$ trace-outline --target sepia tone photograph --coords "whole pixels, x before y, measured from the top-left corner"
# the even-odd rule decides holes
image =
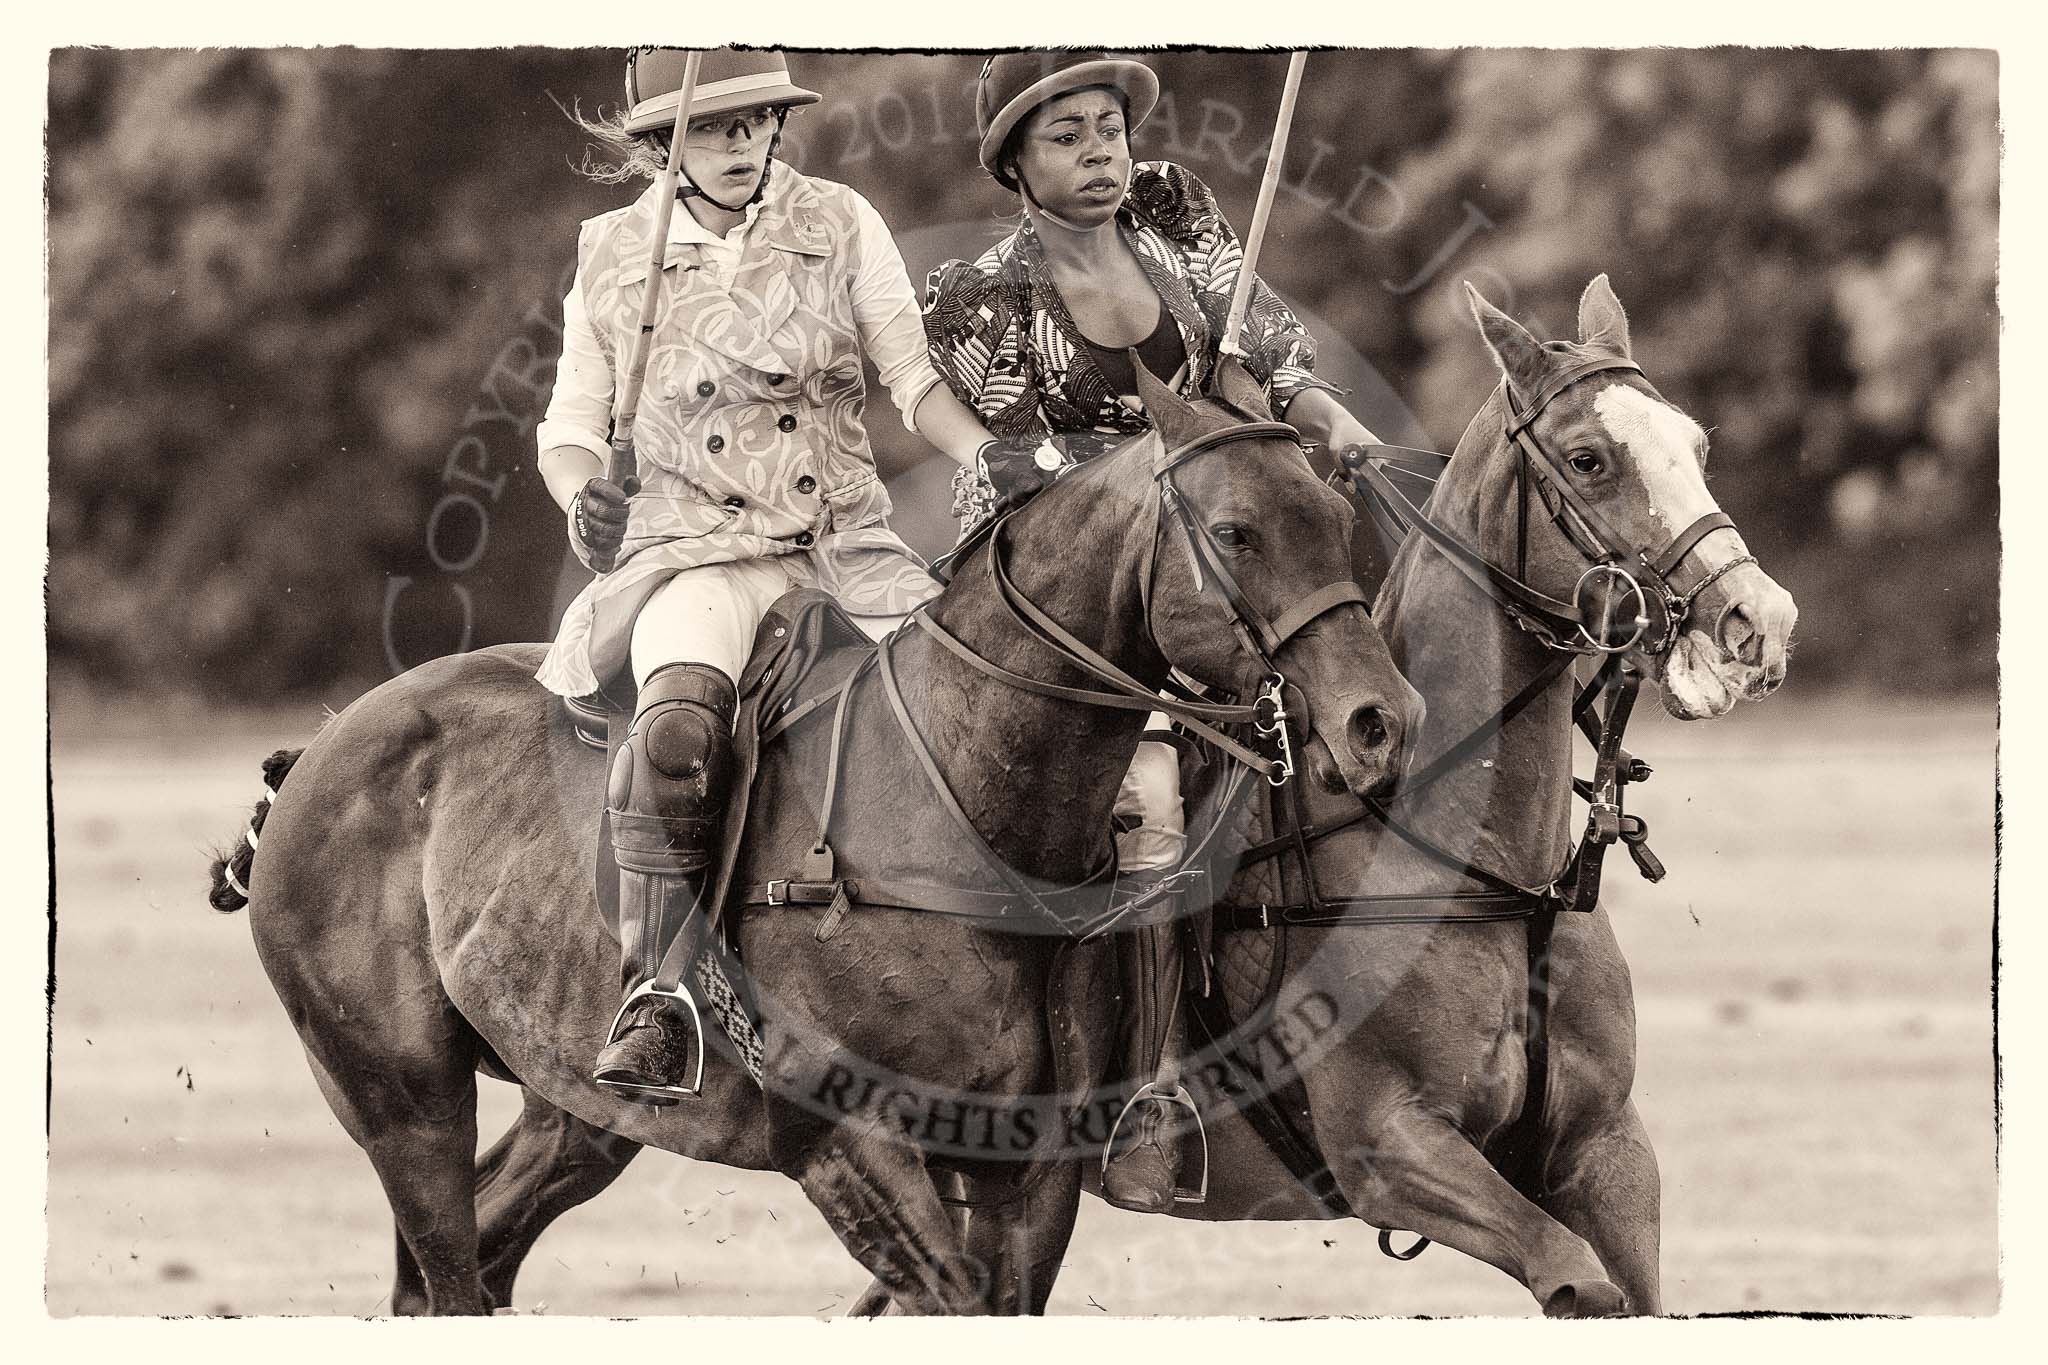
[[[806,1318],[978,1314],[1095,1318],[1982,1317],[2000,1314],[2000,52],[1983,47],[1217,47],[828,49],[793,26],[728,47],[50,47],[45,82],[49,994],[43,1308],[53,1318],[473,1316]]]

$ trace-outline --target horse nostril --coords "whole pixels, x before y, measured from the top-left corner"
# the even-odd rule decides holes
[[[1738,602],[1728,605],[1716,627],[1717,640],[1726,655],[1752,667],[1760,666],[1763,658],[1763,634],[1755,625],[1742,603]]]
[[[1354,752],[1362,757],[1370,756],[1384,747],[1389,742],[1390,732],[1384,713],[1376,707],[1364,706],[1354,711],[1349,724],[1349,739]]]

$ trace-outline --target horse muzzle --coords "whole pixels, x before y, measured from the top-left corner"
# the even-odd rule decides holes
[[[1308,732],[1307,767],[1310,778],[1331,794],[1349,792],[1363,799],[1390,795],[1407,763],[1409,739],[1420,731],[1425,706],[1420,695],[1404,683],[1398,696],[1354,698],[1327,720],[1319,712]]]
[[[1656,676],[1667,713],[1680,720],[1717,719],[1742,699],[1759,700],[1780,687],[1788,673],[1791,637],[1798,617],[1792,596],[1753,563],[1742,565],[1711,586],[1696,602],[1683,625],[1681,637],[1660,661]]]

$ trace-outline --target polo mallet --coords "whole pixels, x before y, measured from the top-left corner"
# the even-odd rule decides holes
[[[637,470],[633,431],[649,358],[665,260],[668,231],[676,203],[689,110],[698,82],[702,53],[694,50],[687,54],[666,166],[659,180],[649,268],[637,334],[616,403],[607,480],[621,487]]]
[[[693,50],[687,54],[667,163],[660,176],[647,282],[637,334],[616,407],[607,479],[622,486],[638,469],[632,433],[649,358],[670,223],[676,205],[682,150],[703,54]],[[670,1086],[638,1086],[600,1079],[599,1086],[632,1094],[635,1098],[659,1104],[695,1096],[701,1092],[704,1064],[704,1020],[687,982],[690,952],[670,986],[663,983],[663,971],[676,947],[687,939],[690,929],[687,916],[652,978],[638,986],[623,1002],[607,1034],[607,1040],[617,1039],[619,1027],[633,1008],[653,998],[672,1003],[681,1014],[691,1036],[691,1063],[681,1083]]]
[[[1249,230],[1242,240],[1242,260],[1218,354],[1242,358],[1241,334],[1251,295],[1260,250],[1277,189],[1307,53],[1298,51],[1291,53],[1273,136]]]

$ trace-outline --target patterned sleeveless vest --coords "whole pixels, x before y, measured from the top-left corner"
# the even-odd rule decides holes
[[[549,688],[572,696],[590,691],[625,662],[633,617],[655,589],[681,569],[741,559],[797,553],[809,555],[817,582],[857,614],[891,615],[910,610],[937,590],[915,555],[885,524],[891,502],[874,466],[862,419],[865,400],[861,350],[851,295],[857,223],[850,190],[777,164],[729,288],[713,283],[696,245],[670,242],[666,253],[643,392],[634,432],[641,490],[631,501],[621,555],[614,572],[594,579],[570,606],[540,677]],[[588,316],[615,376],[630,354],[646,292],[656,197],[651,189],[632,205],[586,221],[579,242],[579,284]]]

